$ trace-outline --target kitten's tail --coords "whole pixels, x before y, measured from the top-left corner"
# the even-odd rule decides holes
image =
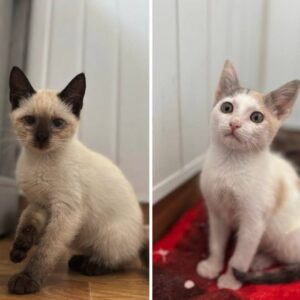
[[[292,264],[272,270],[260,272],[243,272],[236,270],[238,269],[233,269],[234,276],[243,283],[266,284],[286,283],[294,281],[300,279],[300,264]]]
[[[148,271],[149,269],[149,226],[144,225],[144,242],[142,247],[139,252],[139,256],[144,268]]]

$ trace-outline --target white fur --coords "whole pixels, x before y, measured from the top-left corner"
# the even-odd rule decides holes
[[[269,145],[273,139],[274,131],[270,130],[271,125],[266,119],[260,124],[253,123],[250,119],[251,112],[261,110],[260,103],[249,94],[240,94],[234,97],[229,97],[218,102],[211,113],[211,144],[208,150],[201,176],[201,190],[206,201],[209,216],[210,234],[209,248],[210,252],[208,259],[198,263],[197,270],[201,276],[212,279],[218,277],[224,266],[225,251],[229,234],[233,231],[237,231],[237,243],[233,254],[229,261],[228,271],[218,279],[218,287],[223,288],[239,289],[241,285],[234,277],[232,273],[232,267],[244,272],[248,271],[254,258],[258,251],[267,252],[280,261],[286,263],[300,262],[300,195],[298,187],[298,177],[293,167],[284,158],[270,152]],[[230,131],[229,122],[234,119],[240,121],[242,126],[235,132],[240,142],[229,136],[224,137]],[[281,207],[276,211],[276,204],[278,185],[281,180],[285,187],[284,200]],[[220,105],[227,100],[234,104],[234,112],[230,114],[225,114],[220,111]]]

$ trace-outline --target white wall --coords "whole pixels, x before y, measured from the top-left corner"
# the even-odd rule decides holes
[[[154,200],[159,199],[185,180],[199,170],[201,155],[206,147],[207,101],[207,88],[200,82],[206,80],[206,61],[207,51],[205,46],[207,27],[206,20],[205,1],[191,0],[177,1],[170,0],[166,1],[154,1],[153,14],[154,12],[153,29],[154,40],[153,59],[153,90],[153,116],[154,132],[153,144],[154,166],[153,170],[154,182]],[[197,28],[197,35],[194,33]]]
[[[12,19],[12,15],[13,5],[12,1],[4,0],[0,0],[0,41],[1,39],[0,48],[0,96],[2,100],[0,103],[0,137],[2,137],[3,133],[2,131],[4,127],[4,119],[5,119],[3,115],[7,113],[6,110],[8,100],[7,97],[7,86],[9,63],[10,55],[9,50],[10,50]]]
[[[288,81],[295,79],[300,79],[300,20],[299,16],[300,6],[300,1],[296,0],[288,0],[286,1],[276,0],[268,1],[266,33],[265,54],[264,53],[265,61],[264,68],[263,89],[266,91],[276,88]],[[298,98],[292,114],[286,122],[286,126],[289,127],[299,129],[300,127],[300,98]]]
[[[263,1],[257,0],[154,0],[154,61],[153,71],[154,97],[153,101],[154,125],[154,159],[154,201],[157,201],[200,170],[202,159],[208,144],[208,117],[214,93],[225,59],[231,59],[235,64],[242,84],[250,88],[265,92],[269,91],[294,78],[300,78],[300,38],[300,20],[299,16],[300,4],[299,0],[269,0]],[[286,123],[286,126],[300,128],[300,98],[294,113]]]
[[[46,87],[61,90],[78,72],[85,71],[87,78],[87,88],[79,135],[81,139],[89,146],[113,159],[122,169],[132,183],[141,201],[148,201],[148,51],[148,0],[34,0],[33,4],[27,67],[27,73],[34,86],[38,88]]]

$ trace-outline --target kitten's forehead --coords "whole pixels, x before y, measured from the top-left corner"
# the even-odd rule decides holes
[[[247,93],[239,93],[229,98],[228,100],[233,103],[236,112],[240,114],[249,113],[247,112],[254,111],[260,111],[264,109],[263,95],[254,91],[250,91]]]
[[[34,94],[31,98],[22,102],[19,109],[12,112],[18,114],[44,115],[52,116],[57,116],[58,114],[62,116],[72,116],[70,109],[57,97],[57,92],[49,90],[40,90]]]

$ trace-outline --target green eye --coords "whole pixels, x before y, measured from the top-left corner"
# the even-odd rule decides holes
[[[221,106],[221,111],[224,113],[232,113],[233,111],[233,107],[232,103],[228,102],[224,102]]]
[[[25,116],[24,115],[23,120],[25,124],[30,126],[36,123],[34,122],[36,121],[34,116],[27,115],[29,116]]]
[[[264,115],[262,113],[258,112],[253,112],[250,117],[251,121],[253,121],[255,123],[259,123],[263,122],[264,118]]]
[[[52,120],[52,123],[54,127],[59,128],[63,127],[65,123],[65,122],[64,120],[59,118],[56,118]]]

